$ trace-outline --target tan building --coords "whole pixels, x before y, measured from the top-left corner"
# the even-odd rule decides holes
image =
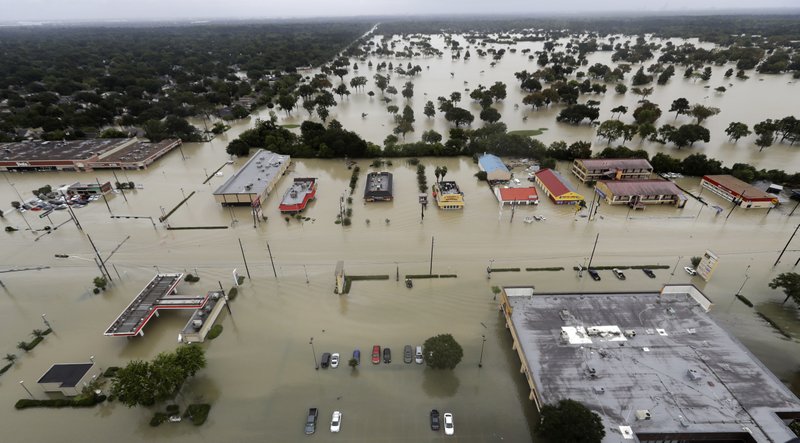
[[[644,207],[641,205],[660,204],[668,204],[682,208],[685,204],[687,199],[683,193],[673,182],[659,179],[650,179],[646,180],[602,181],[597,182],[595,189],[610,205],[630,205],[634,207]]]
[[[435,183],[432,187],[434,197],[436,200],[438,208],[447,210],[452,209],[463,209],[464,205],[463,192],[460,191],[455,181],[444,181]]]
[[[628,159],[575,159],[572,168],[572,172],[584,183],[591,181],[608,180],[638,180],[649,179],[654,169],[646,159],[640,159],[630,158]]]
[[[709,190],[713,193],[743,208],[762,209],[768,209],[773,207],[778,204],[778,198],[774,195],[768,193],[730,175],[706,175],[701,181],[702,187]]]
[[[238,171],[221,185],[214,193],[215,200],[223,205],[240,205],[263,204],[290,164],[290,156],[282,155],[261,149],[259,149]]]

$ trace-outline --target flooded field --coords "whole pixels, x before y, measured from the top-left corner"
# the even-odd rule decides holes
[[[532,284],[538,291],[657,290],[665,283],[695,283],[715,302],[714,316],[785,382],[798,390],[800,324],[796,307],[766,285],[777,273],[791,271],[800,254],[797,238],[776,267],[772,265],[800,219],[800,211],[789,217],[793,205],[768,211],[735,209],[728,219],[690,200],[685,209],[651,207],[636,213],[603,205],[593,222],[545,199],[536,207],[500,211],[487,185],[473,178],[478,167],[469,158],[424,158],[430,185],[435,166],[448,166],[447,180],[456,180],[466,196],[464,211],[442,212],[429,205],[422,221],[417,197],[416,168],[397,158],[386,169],[394,174],[394,202],[363,204],[363,185],[370,162],[360,160],[361,176],[353,196],[353,224],[347,228],[333,223],[352,173],[338,160],[297,160],[263,207],[268,220],[254,223],[250,210],[220,208],[210,194],[246,160],[222,167],[222,175],[203,185],[206,175],[226,163],[225,145],[252,123],[244,121],[210,143],[187,144],[166,156],[148,170],[116,173],[144,188],[110,197],[109,205],[114,215],[158,216],[193,191],[197,193],[169,219],[170,226],[225,225],[229,229],[170,231],[145,219],[112,219],[102,199],[75,213],[105,259],[127,236],[131,236],[108,261],[114,283],[103,294],[91,294],[92,278],[98,275],[88,239],[69,222],[49,235],[26,231],[22,215],[35,230],[47,223],[34,212],[7,214],[2,223],[24,229],[3,236],[0,269],[46,266],[43,270],[0,274],[0,319],[3,331],[0,352],[23,354],[14,347],[42,325],[44,312],[56,331],[0,378],[0,426],[19,442],[38,442],[60,437],[67,427],[70,442],[114,435],[116,441],[306,441],[302,428],[308,406],[321,408],[316,440],[325,441],[331,411],[343,411],[342,441],[436,441],[443,437],[428,428],[427,413],[433,408],[454,413],[457,439],[464,442],[529,441],[536,416],[490,286]],[[213,404],[208,422],[199,429],[185,423],[149,427],[150,409],[128,409],[116,402],[87,410],[13,410],[12,403],[28,394],[18,385],[21,379],[37,398],[46,398],[35,382],[53,363],[95,360],[102,367],[121,365],[132,359],[148,359],[174,346],[189,313],[168,313],[149,323],[144,336],[131,339],[103,337],[102,332],[156,272],[199,272],[200,282],[181,285],[181,293],[197,293],[232,284],[232,269],[247,275],[238,240],[242,240],[250,275],[228,313],[219,318],[225,329],[219,338],[205,344],[209,365],[184,387],[179,405],[201,400]],[[679,96],[721,107],[722,113],[708,122],[713,142],[693,149],[730,162],[746,161],[760,167],[796,170],[800,165],[789,147],[775,146],[760,154],[741,140],[738,147],[724,143],[723,128],[732,120],[751,122],[792,113],[790,104],[774,99],[787,94],[785,77],[750,78],[719,96],[677,75],[667,87],[657,88],[653,100],[664,106]],[[544,141],[590,139],[593,129],[554,123],[555,109],[536,112],[512,108],[521,100],[512,72],[530,68],[522,55],[509,54],[493,69],[481,60],[424,59],[418,63],[431,66],[415,82],[416,137],[429,127],[445,132],[443,119],[427,121],[421,113],[425,91],[430,100],[461,88],[506,81],[509,93],[502,112],[510,129],[548,127]],[[464,348],[464,361],[450,374],[401,363],[402,348],[449,331]],[[341,104],[331,116],[372,141],[381,141],[392,129],[384,106],[360,93]],[[109,171],[92,173],[7,174],[0,182],[0,207],[42,185],[113,179]],[[285,220],[278,210],[278,201],[293,177],[319,177],[317,200],[304,212],[309,221]],[[589,257],[596,234],[600,234],[593,265],[665,264],[654,280],[633,269],[622,282],[605,270],[599,283],[570,271]],[[341,352],[343,359],[358,347],[362,352],[362,365],[356,372],[347,367],[316,371],[310,338],[318,359],[322,352]],[[691,258],[708,249],[720,256],[720,266],[708,284],[683,272]],[[349,275],[384,274],[389,281],[356,281],[349,295],[333,295],[335,264],[342,259]],[[428,273],[433,238],[433,273],[458,274],[456,279],[415,281],[413,290],[404,287],[402,275]],[[373,344],[392,347],[394,363],[372,366],[366,355]],[[606,94],[601,109],[635,102],[633,95]],[[748,274],[743,293],[757,306],[752,310],[733,297]],[[522,267],[522,272],[494,273],[489,280],[485,271],[490,262],[497,268]],[[699,179],[685,178],[677,182],[688,191],[700,192]],[[755,313],[762,312],[793,337],[787,339]],[[525,272],[524,267],[566,267],[562,272]],[[69,219],[64,211],[50,215],[56,226]],[[727,209],[731,206],[705,191],[704,198]],[[524,217],[543,214],[547,220],[525,224]],[[277,278],[273,276],[266,243],[274,256]],[[559,164],[561,172],[570,178],[569,165]],[[721,68],[715,68],[713,85],[721,78]],[[480,369],[482,336],[487,337]],[[590,64],[609,55],[594,54]],[[300,122],[299,114],[283,123]],[[652,152],[664,148],[644,144]]]

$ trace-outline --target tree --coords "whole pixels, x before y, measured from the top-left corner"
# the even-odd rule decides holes
[[[443,181],[445,176],[447,175],[448,170],[447,166],[443,166],[439,168],[436,169],[439,169],[439,174],[441,177],[440,181]]]
[[[564,399],[555,405],[549,404],[542,406],[540,413],[540,422],[536,429],[537,433],[552,442],[565,443],[600,443],[605,436],[605,431],[601,417],[578,402],[570,399]]]
[[[352,358],[348,360],[348,365],[355,370],[356,368],[359,364],[358,360],[354,358]]]
[[[34,329],[31,334],[34,338],[41,338],[45,336],[45,331],[44,331],[40,329]]]
[[[422,141],[429,144],[433,144],[441,142],[443,135],[432,129],[424,132],[421,137]]]
[[[8,353],[3,357],[4,359],[5,360],[11,364],[13,364],[16,360],[18,358],[16,354],[12,354]]]
[[[454,369],[463,358],[463,349],[455,340],[451,334],[441,334],[430,338],[424,342],[423,349],[425,360],[428,366],[434,369]]]
[[[599,112],[598,108],[581,104],[574,104],[563,109],[556,118],[557,121],[562,122],[566,122],[577,125],[583,121],[583,120],[588,118],[590,122],[596,120],[599,116]]]
[[[305,99],[302,104],[302,106],[309,114],[309,119],[312,116],[316,105],[315,101],[312,99]]]
[[[648,75],[644,73],[644,67],[640,67],[640,68],[634,75],[632,79],[632,83],[634,86],[638,86],[646,84],[651,83],[653,79],[653,76]]]
[[[240,157],[248,155],[250,150],[250,146],[244,141],[238,138],[229,143],[226,149],[226,153],[230,155],[234,155]]]
[[[429,118],[430,118],[434,117],[436,112],[435,107],[432,101],[427,101],[424,107],[424,109],[423,113]]]
[[[499,121],[502,115],[495,108],[489,107],[482,110],[479,115],[480,119],[487,122],[492,123]]]
[[[385,91],[389,84],[389,80],[387,77],[380,74],[375,74],[374,77],[376,87],[380,90],[383,95]]]
[[[391,85],[389,85],[388,87],[387,85],[385,92],[389,94],[396,95],[398,92],[397,88]]]
[[[505,99],[507,95],[505,83],[499,81],[494,83],[489,89],[489,94],[493,97],[495,101],[497,101]]]
[[[643,98],[641,99],[644,100],[650,95],[654,92],[654,88],[644,88],[634,87],[636,88],[632,88],[632,92],[637,95],[639,95]]]
[[[523,104],[532,106],[535,110],[547,104],[548,102],[546,97],[543,93],[539,92],[534,92],[527,95],[523,98]]]
[[[619,94],[624,94],[626,93],[628,89],[626,85],[621,83],[620,83],[615,86],[615,92]]]
[[[786,297],[783,302],[785,304],[790,298],[793,299],[796,304],[800,305],[800,274],[792,272],[781,273],[769,283],[769,287],[772,289],[782,288]]]
[[[633,116],[636,123],[640,125],[645,123],[654,124],[657,119],[661,116],[661,111],[658,105],[648,101],[646,101],[633,111]]]
[[[693,256],[690,260],[691,263],[693,268],[697,268],[699,265],[702,259],[701,257],[697,256]]]
[[[741,138],[750,135],[751,133],[747,124],[740,122],[731,122],[727,128],[726,128],[725,132],[729,137],[730,140],[734,140],[736,143]]]
[[[414,84],[411,82],[406,82],[402,91],[402,95],[404,98],[409,99],[413,97],[414,93]]]
[[[459,103],[462,97],[461,93],[456,91],[450,94],[450,101],[454,103]]]
[[[342,83],[334,89],[335,93],[340,96],[340,101],[346,95],[350,96],[350,91],[344,83]]]
[[[105,290],[107,286],[107,279],[104,277],[95,277],[93,281],[94,284],[97,289],[101,290]]]
[[[776,126],[772,119],[768,119],[766,120],[755,124],[753,130],[757,136],[756,145],[760,147],[760,151],[763,151],[763,149],[772,145],[774,141],[774,133]]]
[[[597,136],[608,140],[608,146],[615,140],[622,136],[625,125],[624,123],[618,120],[606,120],[600,124],[597,130]]]
[[[709,107],[699,104],[695,104],[691,109],[688,114],[696,118],[698,124],[702,123],[706,118],[716,115],[720,113],[720,109],[715,107]]]
[[[617,119],[622,115],[627,113],[628,109],[629,108],[623,105],[621,105],[611,109],[612,115],[613,118],[614,114],[618,114]]]
[[[678,147],[682,147],[688,145],[692,146],[697,141],[701,141],[708,142],[710,139],[710,134],[708,130],[702,126],[690,124],[680,126],[677,130],[673,131],[668,135],[667,139]]]
[[[474,117],[468,110],[458,107],[453,106],[445,112],[445,119],[450,122],[455,124],[457,128],[462,124],[471,124],[474,119]]]
[[[394,115],[398,113],[399,111],[399,107],[395,105],[388,105],[387,108],[387,112]]]
[[[184,378],[193,377],[196,373],[196,372],[205,367],[207,362],[205,356],[204,349],[198,345],[179,346],[174,353],[175,362],[184,374]]]
[[[153,405],[156,401],[155,382],[150,362],[135,360],[130,362],[124,367],[118,370],[112,384],[111,393],[123,404],[129,407],[140,405],[147,406]]]
[[[321,105],[318,105],[316,111],[318,115],[323,122],[325,122],[329,116],[329,113],[328,108]]]
[[[676,119],[681,114],[688,114],[690,108],[690,104],[686,98],[678,98],[672,102],[669,112],[676,112]]]
[[[349,70],[345,67],[335,67],[332,72],[341,79],[339,80],[343,82],[343,77],[348,74]]]
[[[296,96],[289,94],[281,94],[278,98],[278,104],[282,110],[284,110],[287,114],[291,114],[291,110],[295,107],[297,100]]]

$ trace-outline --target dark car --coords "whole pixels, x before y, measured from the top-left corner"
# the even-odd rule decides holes
[[[404,349],[403,360],[404,358],[404,363],[409,364],[412,362],[413,358],[413,350],[411,345],[405,345]]]
[[[652,270],[645,268],[641,270],[650,278],[656,278],[656,277],[655,273]]]
[[[413,287],[413,283],[411,279],[406,279],[405,282],[406,287],[410,289],[411,288]]]
[[[316,424],[318,416],[318,408],[309,408],[308,412],[307,419],[305,426],[305,434],[310,435],[314,433],[316,428]]]
[[[372,358],[371,360],[373,364],[379,364],[380,362],[380,357],[381,349],[379,345],[374,345],[373,347],[372,354]]]
[[[389,347],[383,349],[383,359],[384,363],[391,363],[391,351]]]
[[[353,357],[351,357],[357,361],[357,364],[360,364],[360,358],[361,354],[359,349],[355,349],[353,352]]]
[[[323,353],[321,359],[320,363],[322,368],[328,368],[329,365],[331,360],[331,354],[326,352],[327,353]]]
[[[430,425],[432,430],[437,432],[440,428],[440,415],[438,411],[439,410],[433,409],[430,412]]]
[[[592,279],[596,281],[600,281],[601,279],[601,278],[598,272],[594,270],[590,269],[589,268],[588,272]]]

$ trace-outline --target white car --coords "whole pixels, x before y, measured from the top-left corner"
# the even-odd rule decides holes
[[[333,368],[337,368],[339,364],[340,357],[339,353],[333,353],[331,357],[330,363],[330,367]]]
[[[697,272],[694,268],[688,267],[684,267],[684,269],[689,275],[694,276],[698,273]]]
[[[444,416],[444,430],[446,435],[454,435],[454,429],[453,414],[451,413],[445,413]]]
[[[338,433],[340,430],[342,417],[342,413],[339,411],[334,411],[332,415],[330,430],[334,433]]]

